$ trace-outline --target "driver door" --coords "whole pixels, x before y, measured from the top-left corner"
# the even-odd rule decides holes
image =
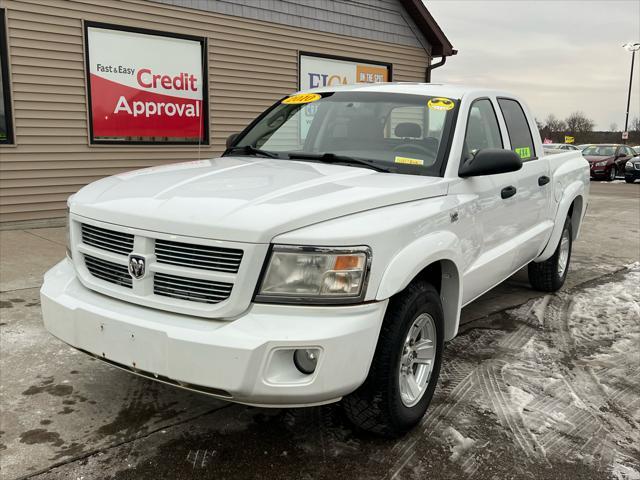
[[[518,204],[517,195],[519,172],[505,173],[465,178],[455,187],[456,193],[469,195],[473,198],[463,215],[470,216],[473,227],[473,237],[466,240],[468,251],[464,252],[468,267],[464,273],[463,290],[463,304],[467,304],[508,277],[512,272],[514,253],[513,239],[517,234],[517,226]],[[488,98],[479,98],[472,103],[468,117],[461,163],[481,149],[505,147],[494,102]]]

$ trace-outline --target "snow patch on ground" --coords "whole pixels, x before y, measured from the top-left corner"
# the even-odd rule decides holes
[[[640,480],[635,476],[640,469],[640,355],[640,263],[636,263],[630,270],[616,275],[615,280],[573,293],[565,291],[534,300],[507,313],[515,328],[502,331],[476,330],[451,342],[450,359],[445,360],[441,377],[447,383],[446,400],[431,411],[425,429],[439,429],[452,452],[450,460],[458,463],[470,478],[491,458],[485,447],[479,450],[478,445],[492,445],[491,423],[510,437],[515,456],[520,456],[527,461],[573,463],[593,470],[595,478],[611,477],[617,479]]]
[[[476,444],[476,440],[465,437],[453,427],[449,426],[444,431],[444,439],[449,443],[452,454],[449,459],[454,462],[460,461],[471,448]]]

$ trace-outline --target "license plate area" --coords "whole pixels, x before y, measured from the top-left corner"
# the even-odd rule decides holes
[[[84,345],[85,349],[96,355],[114,362],[136,369],[144,370],[153,374],[163,374],[167,372],[166,363],[167,339],[164,333],[108,319],[85,319],[77,325],[78,339],[78,345]]]

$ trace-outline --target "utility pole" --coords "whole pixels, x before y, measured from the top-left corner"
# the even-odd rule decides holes
[[[633,76],[635,55],[636,51],[640,50],[640,42],[635,43],[627,43],[623,45],[623,49],[624,48],[632,53],[631,68],[630,73],[628,95],[626,110],[625,123],[623,135],[628,135],[628,123],[631,97]],[[627,139],[624,137],[624,143],[627,144]]]

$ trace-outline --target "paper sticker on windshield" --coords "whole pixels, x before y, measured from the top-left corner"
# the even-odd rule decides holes
[[[405,157],[397,156],[395,158],[395,163],[414,165],[424,165],[424,161],[421,159],[417,159]]]
[[[314,93],[305,93],[301,94],[296,94],[285,99],[280,103],[287,104],[303,104],[313,102],[321,99],[321,95]]]
[[[437,97],[429,100],[428,103],[428,108],[432,110],[437,110],[446,111],[450,110],[454,108],[454,102],[450,99],[442,97]]]
[[[531,157],[531,151],[530,147],[521,147],[519,148],[514,148],[515,152],[519,155],[521,159],[526,159]]]

